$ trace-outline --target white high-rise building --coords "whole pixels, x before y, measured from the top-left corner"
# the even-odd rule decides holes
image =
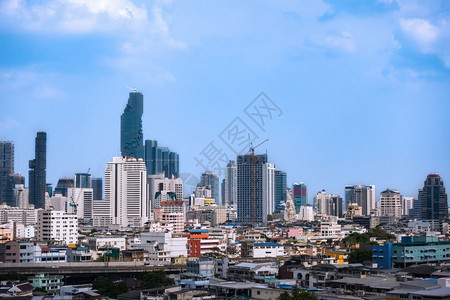
[[[316,194],[314,201],[315,201],[317,209],[317,214],[326,215],[331,215],[330,210],[330,208],[331,194],[327,194],[325,190],[322,190]]]
[[[237,205],[237,167],[235,161],[229,161],[229,162],[226,167],[225,175],[225,179],[224,190],[225,197],[223,205],[236,207]]]
[[[388,189],[382,192],[381,191],[380,204],[380,216],[387,216],[400,217],[402,214],[401,200],[401,196],[399,192],[396,190],[392,190]]]
[[[410,196],[401,196],[402,214],[404,216],[408,216],[409,214],[410,209],[414,208],[413,207],[414,199],[415,201],[414,197]]]
[[[55,240],[60,242],[66,245],[70,244],[74,244],[78,242],[78,217],[74,214],[68,214],[63,211],[45,210],[38,210],[37,237],[38,241],[46,241]]]
[[[14,191],[14,196],[16,207],[21,208],[28,208],[29,204],[29,190],[22,184],[16,184],[13,193]]]
[[[242,224],[250,224],[255,225],[267,223],[267,215],[273,213],[275,209],[275,165],[271,163],[267,162],[267,155],[254,155],[253,159],[251,155],[239,155],[237,158],[237,198],[238,222]]]
[[[142,226],[148,221],[149,211],[147,203],[147,189],[146,166],[144,160],[131,157],[114,157],[112,162],[108,162],[105,172],[105,201],[108,201],[110,205],[111,224],[122,227],[135,226]]]
[[[83,220],[85,222],[89,222],[92,220],[93,208],[93,188],[69,188],[67,193],[69,200],[69,206],[72,206],[74,210],[77,214],[79,220]]]
[[[161,201],[179,200],[183,200],[183,180],[180,178],[165,178],[164,173],[153,175],[148,175],[148,183],[149,199],[151,204],[151,208],[159,208]]]

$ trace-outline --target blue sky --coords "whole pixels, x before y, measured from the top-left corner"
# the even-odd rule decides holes
[[[269,139],[257,152],[267,152],[271,161],[288,174],[288,183],[303,181],[308,185],[310,198],[320,190],[343,194],[345,184],[376,184],[377,195],[386,188],[395,188],[406,195],[416,196],[428,172],[439,172],[446,184],[450,184],[450,51],[450,5],[448,1],[381,0],[377,1],[195,1],[65,0],[41,1],[5,0],[0,3],[0,139],[15,141],[16,171],[28,176],[28,160],[34,157],[34,135],[40,130],[48,132],[48,182],[55,184],[59,178],[90,169],[93,176],[102,176],[107,162],[120,153],[119,137],[120,117],[128,97],[128,87],[136,88],[144,93],[144,136],[180,153],[181,172],[198,176],[203,170],[195,161],[210,142],[231,158],[235,155],[218,136],[238,116],[258,137],[253,144]],[[265,92],[282,111],[266,121],[263,131],[243,111],[261,92]]]

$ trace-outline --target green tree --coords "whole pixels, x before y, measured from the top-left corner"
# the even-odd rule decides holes
[[[395,235],[387,232],[378,226],[374,228],[371,228],[368,233],[371,236],[369,237],[374,237],[379,240],[384,240],[395,239]]]
[[[352,251],[349,256],[348,259],[349,263],[362,263],[365,261],[371,261],[372,259],[372,252],[367,250],[359,249],[355,249],[357,250]]]
[[[126,282],[121,281],[117,283],[114,282],[110,280],[103,278],[97,278],[93,283],[93,289],[97,290],[101,295],[113,298],[115,298],[119,295],[124,293],[127,292],[127,287],[125,283]]]
[[[269,214],[267,216],[267,221],[273,221],[274,220],[273,215]]]
[[[27,281],[28,277],[24,275],[16,272],[15,271],[11,271],[6,274],[7,275],[3,275],[0,277],[4,280],[11,281]]]
[[[312,293],[306,290],[301,290],[296,287],[295,287],[292,292],[292,295],[286,291],[281,294],[277,299],[280,300],[317,300],[317,297]]]
[[[142,288],[145,289],[158,288],[166,286],[169,286],[174,284],[174,280],[173,279],[168,277],[164,271],[160,270],[156,271],[154,271],[148,272],[143,275],[142,284]]]

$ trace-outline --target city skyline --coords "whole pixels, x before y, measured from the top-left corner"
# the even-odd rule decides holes
[[[47,181],[55,186],[60,177],[70,177],[89,168],[93,177],[102,177],[107,163],[120,153],[120,118],[127,101],[128,85],[144,93],[143,129],[145,136],[177,151],[180,156],[180,173],[190,173],[199,178],[205,170],[198,166],[194,158],[229,125],[236,117],[240,117],[259,137],[259,141],[270,139],[255,152],[268,153],[269,161],[287,173],[287,186],[302,181],[308,186],[309,200],[321,189],[344,196],[345,185],[375,185],[378,191],[395,188],[403,195],[417,197],[425,176],[437,172],[446,184],[450,179],[448,103],[449,79],[449,62],[444,49],[448,48],[450,31],[442,21],[448,19],[449,6],[441,1],[409,4],[402,1],[376,1],[363,5],[341,4],[330,1],[299,2],[290,6],[285,4],[237,4],[242,12],[234,12],[231,6],[225,5],[221,12],[211,6],[211,15],[221,16],[217,21],[199,16],[184,3],[157,3],[139,6],[129,1],[114,2],[98,9],[81,2],[78,6],[23,3],[13,7],[11,0],[2,4],[0,28],[4,58],[0,60],[0,140],[15,142],[15,170],[28,178],[28,161],[34,158],[34,137],[38,131],[47,132]],[[243,111],[261,91],[265,92],[283,112],[279,118],[273,118],[262,131]],[[87,28],[78,28],[73,18],[57,29],[62,19],[43,14],[39,23],[26,23],[33,10],[28,5],[42,9],[48,6],[61,13],[78,12],[81,19],[92,20]],[[124,20],[132,20],[115,33],[99,25],[102,20],[117,30]],[[223,143],[218,143],[233,161],[237,156]],[[129,8],[129,18],[122,18],[120,4]],[[228,18],[236,21],[222,29],[218,24]],[[258,7],[258,16],[246,18],[252,7]],[[194,34],[188,31],[203,28],[205,24],[215,25]],[[85,49],[82,55],[74,52],[78,43]],[[273,27],[260,24],[261,19],[270,20]],[[140,40],[148,29],[153,33],[144,41]],[[369,27],[373,34],[370,39],[363,34]],[[238,28],[245,28],[240,35]]]

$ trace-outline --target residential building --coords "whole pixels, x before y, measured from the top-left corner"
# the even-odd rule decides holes
[[[254,225],[267,223],[267,215],[273,213],[275,208],[274,197],[275,197],[274,184],[275,165],[267,161],[267,155],[248,155],[239,155],[237,158],[237,196],[238,222],[241,224],[250,224]]]
[[[213,252],[215,248],[219,248],[220,242],[218,239],[210,237],[208,230],[204,229],[200,229],[196,230],[188,230],[189,233],[187,237],[188,249],[188,257],[201,257]]]
[[[4,205],[0,205],[0,223],[16,222],[22,224],[26,226],[33,225],[37,225],[37,214],[38,210],[33,209],[29,208],[21,208],[11,207]]]
[[[225,185],[224,190],[225,196],[224,205],[226,206],[230,206],[237,207],[237,166],[234,160],[230,160],[227,165],[226,167],[225,174]]]
[[[395,190],[388,189],[382,192],[381,191],[380,204],[380,216],[388,216],[401,217],[402,214],[401,197],[400,193],[396,190]]]
[[[144,154],[143,133],[142,126],[143,104],[143,94],[137,90],[133,90],[129,95],[128,101],[123,113],[121,116],[121,153],[123,157],[131,157],[144,159]]]
[[[62,211],[46,210],[38,210],[37,237],[38,241],[57,241],[61,243],[66,245],[78,242],[78,219],[76,215],[72,214],[68,214]]]
[[[135,226],[139,227],[144,225],[148,220],[148,216],[149,212],[147,206],[147,177],[145,164],[143,160],[132,157],[114,157],[112,162],[108,162],[105,172],[105,200],[110,203],[110,212],[112,224],[122,227]]]
[[[419,190],[418,200],[421,204],[421,219],[425,221],[429,221],[431,223],[432,229],[439,229],[439,223],[448,217],[448,211],[447,196],[444,185],[443,181],[438,174],[429,174],[425,180],[423,189]]]
[[[250,257],[257,258],[263,258],[272,257],[274,258],[279,257],[283,257],[287,254],[286,253],[283,245],[276,243],[254,243],[249,255]]]
[[[141,232],[141,244],[133,245],[137,249],[143,249],[148,251],[151,255],[153,254],[157,256],[158,261],[163,262],[168,262],[170,263],[181,257],[188,257],[187,252],[187,237],[176,236],[171,233],[159,232]]]
[[[63,284],[63,280],[64,276],[62,275],[54,275],[39,273],[40,274],[36,274],[29,280],[31,285],[35,288],[41,288],[45,290],[48,294],[52,295],[56,295],[58,294],[60,289]]]
[[[362,216],[367,216],[371,214],[371,210],[375,209],[375,185],[346,185],[345,188],[345,195],[346,207],[349,208],[350,204],[355,203],[362,208]]]
[[[14,241],[6,241],[8,242],[0,243],[0,262],[3,263],[19,263],[20,261],[20,245],[18,242]]]
[[[121,236],[95,236],[97,237],[92,237],[88,238],[89,248],[90,249],[96,251],[100,249],[108,249],[117,248],[121,250],[119,251],[123,251],[127,249],[127,245],[126,238]]]
[[[35,208],[45,208],[46,177],[46,152],[47,134],[44,132],[38,132],[35,141],[35,159],[29,161],[29,203],[34,205]]]
[[[302,206],[306,206],[308,203],[308,199],[307,186],[302,182],[300,183],[294,183],[292,188],[293,194],[293,199],[297,215],[299,212],[300,214],[300,209]]]
[[[437,237],[433,236],[403,236],[400,243],[393,244],[392,249],[392,262],[394,267],[405,267],[410,265],[425,264],[440,264],[450,261],[450,241],[439,241]]]

